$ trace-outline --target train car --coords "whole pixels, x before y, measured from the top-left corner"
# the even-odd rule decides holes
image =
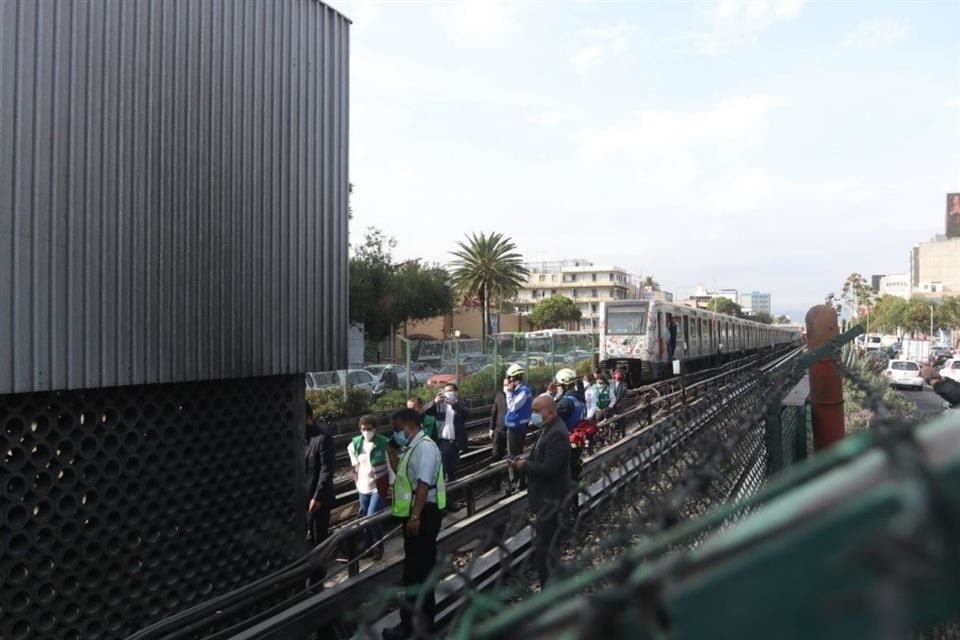
[[[795,329],[773,325],[769,325],[666,302],[635,300],[623,300],[602,303],[600,330],[600,362],[607,370],[624,370],[630,387],[637,386],[672,376],[671,358],[682,360],[686,371],[690,372],[718,365],[729,360],[766,348],[798,343],[799,335]],[[675,347],[671,355],[670,323],[676,321]]]

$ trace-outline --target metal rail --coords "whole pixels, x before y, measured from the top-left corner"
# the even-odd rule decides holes
[[[329,538],[293,563],[280,570],[233,591],[223,594],[147,627],[129,637],[129,640],[188,637],[198,626],[212,627],[239,611],[296,589],[301,589],[309,575],[322,568],[340,544],[360,535],[365,528],[373,524],[383,524],[393,519],[390,511],[386,510],[374,515],[353,521],[336,529]],[[402,562],[396,561],[364,572],[360,579],[351,579],[318,594],[303,591],[293,598],[303,600],[285,609],[291,621],[298,619],[297,611],[310,612],[306,619],[315,627],[328,622],[342,611],[342,607],[360,603],[374,586],[398,581]],[[440,553],[450,552],[476,539],[476,529],[487,530],[506,523],[513,517],[527,508],[525,490],[505,498],[476,514],[468,503],[468,517],[442,530],[438,543]],[[684,395],[684,391],[672,390],[650,400],[649,393],[680,385],[678,378],[631,390],[630,397],[638,403],[636,407],[601,422],[601,427],[638,415],[643,411],[663,407],[668,410],[678,407]],[[690,379],[711,376],[686,386],[686,396],[690,403],[699,402],[698,393],[711,382],[755,368],[759,359],[773,350],[728,363],[721,367],[692,374]],[[474,485],[506,473],[507,462],[499,462],[450,484],[447,491],[463,490],[470,501]],[[584,472],[610,462],[621,446],[633,441],[641,431],[637,431],[584,459]],[[317,613],[316,608],[335,599],[339,602],[336,610]],[[656,456],[650,458],[643,463],[648,465]]]
[[[339,618],[344,610],[361,605],[374,588],[399,581],[403,560],[397,560],[389,565],[296,602],[284,603],[267,611],[280,610],[271,617],[255,616],[264,619],[234,635],[226,636],[234,640],[281,639],[300,637]],[[620,471],[594,482],[580,499],[580,512],[596,509],[604,502],[604,496],[652,465],[671,450],[680,446],[712,420],[725,406],[757,385],[757,381],[753,380],[728,395],[724,395],[712,409],[686,428],[671,435],[668,439],[642,451],[632,460],[622,465]],[[524,491],[488,508],[473,518],[456,523],[442,532],[438,540],[438,554],[445,555],[477,539],[476,529],[490,530],[507,522],[527,509]],[[526,527],[489,553],[488,558],[468,578],[473,591],[494,580],[502,563],[514,565],[524,560],[532,551],[532,527]],[[462,577],[454,576],[437,586],[437,624],[441,626],[452,617],[460,604],[461,594],[466,585]],[[656,423],[639,429],[584,461],[583,473],[606,466],[623,448],[653,427]],[[736,367],[719,375],[686,388],[692,402],[698,404],[707,400],[701,393],[713,379],[735,375],[756,368],[755,364]],[[800,353],[795,350],[760,368],[770,370],[783,366]],[[656,399],[654,403],[669,402],[681,394],[677,392]]]

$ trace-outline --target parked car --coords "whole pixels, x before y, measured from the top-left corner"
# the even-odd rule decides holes
[[[960,358],[951,358],[945,362],[940,371],[941,378],[949,378],[954,380],[960,382]]]
[[[443,386],[450,383],[457,383],[457,370],[456,365],[448,365],[443,367],[430,378],[427,383],[428,386]],[[478,369],[462,363],[459,368],[461,380]]]
[[[929,363],[931,366],[938,367],[943,366],[945,362],[952,357],[952,350],[946,347],[938,347],[931,348],[929,359]]]
[[[342,377],[343,371],[314,372],[305,374],[305,385],[308,390],[320,390],[341,387],[344,382]],[[372,393],[377,382],[372,373],[363,369],[348,369],[346,373],[348,386],[357,387]]]
[[[895,387],[900,386],[904,386],[911,387],[915,389],[922,390],[924,382],[920,375],[920,366],[917,362],[910,360],[891,360],[884,374],[889,378],[891,386]]]

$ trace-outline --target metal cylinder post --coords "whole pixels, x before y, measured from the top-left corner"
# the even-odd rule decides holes
[[[831,352],[809,368],[810,401],[814,442],[814,450],[820,451],[843,439],[845,433],[842,379],[834,357]],[[836,311],[829,305],[818,305],[811,308],[806,315],[807,345],[808,351],[813,351],[821,347],[839,334],[839,330]]]

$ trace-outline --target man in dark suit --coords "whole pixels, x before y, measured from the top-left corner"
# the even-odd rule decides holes
[[[307,520],[308,540],[312,546],[317,546],[326,539],[329,529],[331,511],[335,502],[334,480],[335,454],[333,438],[328,429],[315,421],[311,405],[307,401],[305,412],[305,434],[306,438],[305,457],[305,488],[308,499],[307,510]],[[325,570],[311,577],[311,583],[324,578]]]
[[[571,452],[566,424],[558,415],[555,401],[547,395],[541,395],[534,399],[530,427],[541,429],[541,433],[529,457],[516,459],[512,464],[519,471],[526,472],[529,506],[534,515],[535,544],[535,563],[542,588],[559,559],[560,550],[558,536],[561,518],[566,506],[565,502],[572,493],[570,466]]]
[[[452,483],[457,477],[457,470],[459,459],[459,452],[467,450],[468,442],[466,427],[466,421],[469,417],[469,410],[458,398],[458,390],[457,385],[450,383],[445,386],[443,392],[438,394],[431,406],[424,411],[424,415],[435,418],[437,433],[437,443],[440,450],[445,474],[445,480]]]

